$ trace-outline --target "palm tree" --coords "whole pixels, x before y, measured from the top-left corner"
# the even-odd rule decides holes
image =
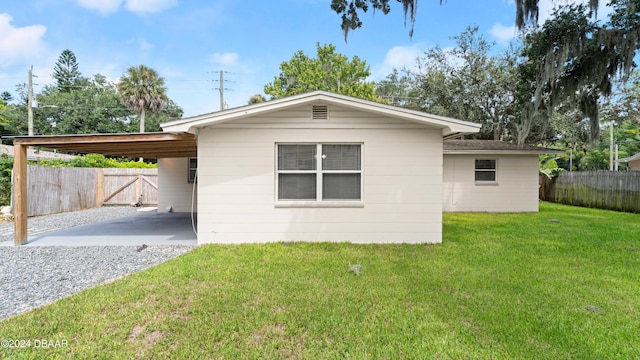
[[[160,77],[156,71],[144,65],[140,65],[136,67],[130,67],[120,79],[117,85],[118,90],[126,106],[136,112],[140,121],[140,132],[145,133],[145,112],[153,114],[161,110],[168,100],[166,93],[166,88],[164,82],[164,78]]]

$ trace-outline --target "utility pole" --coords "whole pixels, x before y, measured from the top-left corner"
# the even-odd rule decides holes
[[[221,69],[219,72],[219,81],[220,85],[219,89],[220,95],[220,110],[221,112],[224,108],[224,85],[223,87],[224,81],[223,76],[223,72]]]
[[[32,80],[33,74],[32,75],[33,67],[32,65],[28,72],[28,107],[28,134],[29,136],[33,136],[33,126],[33,84]]]
[[[218,88],[214,88],[214,90],[219,90],[220,107],[220,111],[224,110],[225,108],[224,95],[224,91],[226,90],[230,90],[232,89],[225,88],[224,84],[226,80],[224,78],[223,74],[226,73],[230,73],[227,71],[219,70],[219,80],[212,80],[215,81],[219,81],[219,86]]]
[[[616,172],[619,171],[619,161],[618,148],[618,144],[615,144],[615,167],[614,169]]]
[[[613,121],[611,121],[610,124],[610,155],[609,170],[612,171],[614,170],[614,147],[613,128]]]

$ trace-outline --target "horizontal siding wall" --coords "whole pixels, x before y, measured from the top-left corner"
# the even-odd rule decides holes
[[[484,155],[444,155],[443,194],[443,211],[448,212],[538,212],[538,155],[502,155],[498,156]],[[475,159],[497,159],[497,183],[489,185],[475,185]]]
[[[158,159],[158,185],[159,189],[158,200],[158,211],[163,212],[170,208],[175,212],[191,212],[192,202],[192,196],[194,189],[194,184],[188,182],[188,158],[167,158],[163,159]],[[197,201],[194,201],[194,211],[197,211]],[[196,190],[195,199],[197,199],[197,188]]]
[[[312,120],[305,118],[307,111],[287,113],[289,122],[278,116],[240,121],[237,128],[227,126],[202,129],[199,134],[199,183],[198,243],[233,243],[287,241],[348,241],[356,243],[441,243],[442,177],[442,140],[440,130],[430,130],[412,125],[410,130],[390,127],[397,121],[381,120],[377,124],[386,124],[384,130],[363,126],[371,121],[362,116],[346,117],[341,125],[357,118],[357,124],[350,124],[357,129],[313,128],[305,128]],[[275,143],[363,143],[363,208],[284,208],[275,206]],[[301,128],[268,128],[265,124],[270,122]],[[242,127],[247,123],[262,124],[261,128]],[[324,125],[334,120],[338,112],[330,110],[331,117]]]

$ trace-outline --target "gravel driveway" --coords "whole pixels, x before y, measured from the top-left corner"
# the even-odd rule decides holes
[[[135,246],[52,247],[44,246],[33,247],[25,246],[0,246],[0,320],[52,302],[78,292],[153,266],[192,250],[194,246],[158,246],[150,245],[143,249]],[[130,207],[104,207],[77,212],[36,217],[29,219],[29,233],[33,234],[58,230],[102,220],[135,214],[135,209]],[[0,241],[13,239],[13,223],[1,223],[0,228]]]

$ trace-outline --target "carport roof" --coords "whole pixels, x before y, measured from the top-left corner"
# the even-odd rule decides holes
[[[18,136],[12,138],[14,145],[32,146],[78,153],[97,153],[105,155],[150,158],[156,158],[197,157],[197,146],[195,134],[162,132],[159,133],[99,134],[69,135],[39,136]]]

